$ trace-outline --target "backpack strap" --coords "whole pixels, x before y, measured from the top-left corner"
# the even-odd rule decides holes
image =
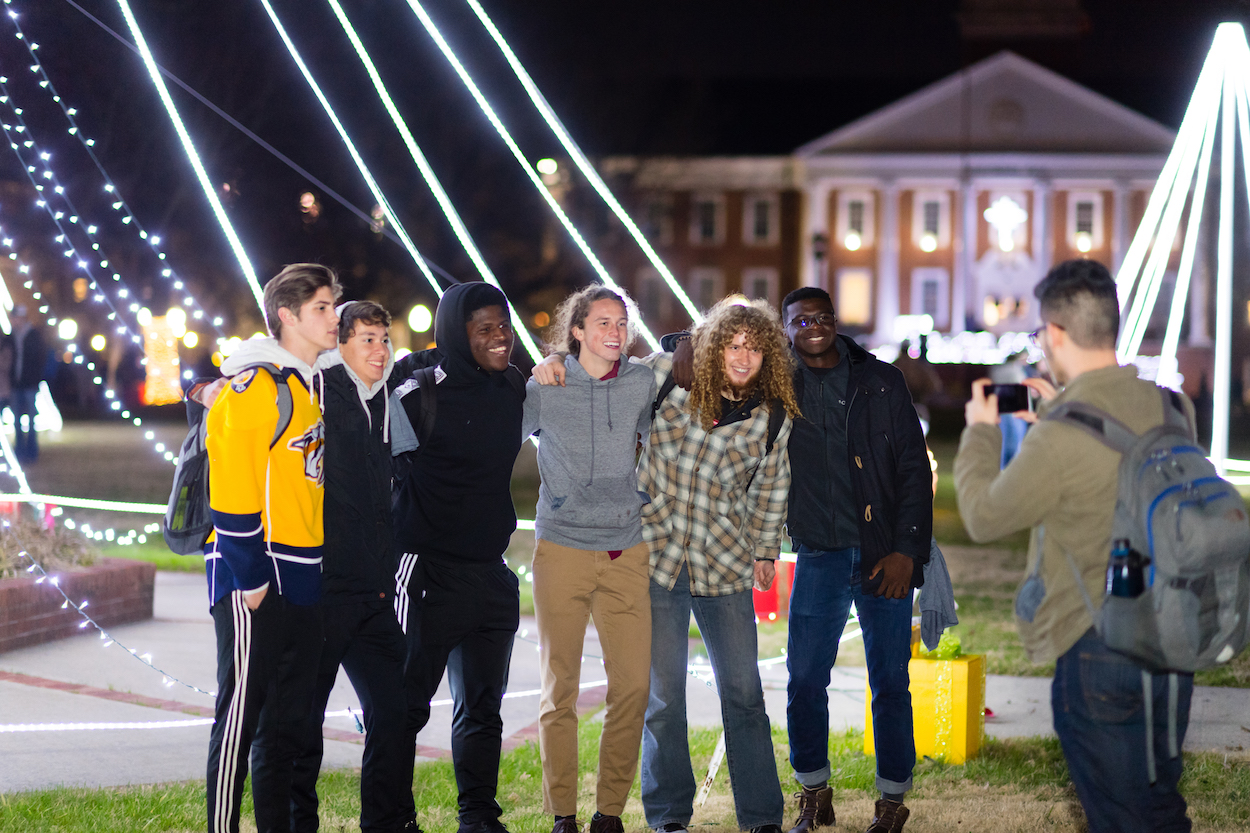
[[[1113,450],[1125,455],[1135,444],[1139,436],[1121,422],[1103,410],[1083,402],[1075,401],[1063,403],[1045,415],[1043,419],[1060,421],[1083,431]]]
[[[417,423],[414,427],[418,436],[419,447],[425,447],[433,432],[437,410],[437,401],[435,367],[425,367],[413,372],[413,378],[417,379],[420,393],[420,410],[417,417]]]
[[[661,385],[652,406],[652,419],[654,419],[663,402],[676,386],[672,371],[670,370],[664,381]]]
[[[290,425],[293,415],[293,403],[290,389],[282,370],[272,363],[266,362],[259,362],[248,366],[248,368],[265,369],[273,379],[277,390],[277,397],[278,419],[274,434],[269,445],[272,450]]]
[[[768,431],[765,455],[771,453],[785,419],[786,413],[783,403],[778,399],[773,399],[769,405],[769,414]]]
[[[1190,423],[1179,394],[1175,391],[1162,386],[1158,386],[1163,402],[1164,425],[1182,432],[1193,438],[1196,433],[1195,428]]]

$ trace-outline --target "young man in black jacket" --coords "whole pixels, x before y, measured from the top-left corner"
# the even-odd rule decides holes
[[[804,287],[787,294],[782,306],[783,323],[798,360],[794,384],[801,411],[789,440],[792,477],[787,526],[798,554],[789,612],[787,722],[794,776],[802,786],[799,817],[791,833],[803,833],[834,822],[828,753],[828,685],[850,605],[854,601],[863,635],[870,682],[877,763],[876,788],[881,792],[868,833],[900,832],[910,812],[903,804],[915,760],[909,678],[912,591],[923,583],[923,568],[929,557],[932,529],[931,473],[922,429],[900,370],[877,359],[847,336],[838,336],[832,300],[822,288]]]
[[[339,350],[323,352],[314,367],[321,375],[325,430],[325,497],[323,521],[325,538],[321,576],[324,637],[312,709],[303,726],[292,773],[290,822],[292,833],[316,833],[319,824],[316,786],[324,749],[322,731],[325,710],[341,664],[361,702],[366,737],[361,776],[361,829],[367,833],[418,831],[411,788],[413,749],[404,745],[403,730],[407,716],[403,680],[406,646],[403,631],[393,609],[396,565],[391,507],[390,417],[387,385],[394,363],[388,333],[391,317],[383,307],[370,301],[354,301],[339,306]],[[211,407],[225,381],[193,387],[187,398]],[[262,718],[253,752],[261,767],[270,753],[266,739],[274,730]],[[412,362],[427,360],[423,354]]]
[[[382,306],[368,301],[355,301],[340,307],[339,350],[325,352],[317,362],[324,381],[326,494],[324,515],[325,541],[322,580],[325,643],[322,652],[313,711],[304,733],[304,744],[295,766],[292,791],[292,833],[314,833],[318,829],[316,783],[323,753],[322,718],[340,665],[344,668],[361,704],[366,735],[361,774],[361,829],[366,833],[417,830],[410,771],[414,749],[404,744],[403,733],[407,709],[402,676],[406,650],[404,636],[393,609],[396,564],[390,496],[391,472],[389,403],[386,384],[394,364],[387,330],[392,318]]]
[[[509,362],[514,340],[504,293],[489,284],[474,282],[452,286],[439,302],[435,325],[438,353],[404,359],[405,370],[441,356],[432,373],[395,377],[391,406],[395,429],[396,480],[393,506],[399,564],[397,612],[406,629],[408,652],[405,673],[409,713],[404,742],[408,755],[406,773],[410,781],[417,734],[429,720],[431,699],[447,671],[454,701],[452,753],[459,794],[459,833],[506,833],[496,795],[502,735],[501,702],[507,679],[513,639],[519,623],[519,582],[502,558],[517,524],[510,491],[511,472],[520,447],[524,380]],[[432,386],[437,411],[430,420],[425,385]]]

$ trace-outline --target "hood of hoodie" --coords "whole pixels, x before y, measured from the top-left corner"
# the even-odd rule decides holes
[[[486,306],[499,305],[507,311],[507,300],[503,292],[492,285],[480,282],[468,282],[453,286],[445,292],[437,308],[435,322],[435,337],[439,348],[445,357],[441,365],[447,376],[447,381],[459,384],[473,384],[486,381],[492,373],[481,369],[472,354],[466,329],[466,321],[469,312]]]
[[[222,362],[221,371],[225,376],[233,376],[249,365],[261,362],[269,362],[281,367],[289,367],[298,370],[310,391],[315,373],[314,367],[307,364],[282,347],[276,338],[271,337],[250,339],[241,343],[234,353]]]

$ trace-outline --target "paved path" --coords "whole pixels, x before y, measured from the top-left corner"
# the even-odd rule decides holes
[[[178,684],[171,685],[116,645],[106,648],[98,637],[87,635],[0,655],[0,792],[22,791],[63,784],[97,786],[167,782],[203,778],[208,734],[208,726],[17,732],[3,730],[12,724],[135,723],[193,720],[211,714],[211,699]],[[120,643],[152,656],[153,662],[168,673],[207,690],[214,689],[215,646],[203,577],[198,574],[158,573],[154,620],[111,630]],[[1250,728],[1250,690],[1202,688],[1195,697],[1186,750],[1216,749],[1244,757]],[[1050,734],[1049,679],[992,677],[987,680],[987,703],[996,715],[986,726],[987,734],[998,737]],[[506,741],[510,746],[536,737],[539,680],[533,620],[525,621],[513,657],[509,696],[503,710]],[[830,689],[831,726],[862,728],[864,716],[864,668],[837,667]],[[362,745],[353,718],[341,717],[327,720],[326,764],[335,767],[359,767]],[[448,755],[451,707],[437,704],[430,723],[417,740],[424,758]],[[719,703],[713,688],[692,676],[688,689],[690,720],[695,725],[719,725]],[[780,726],[785,722],[785,666],[778,662],[762,667],[769,717]],[[354,694],[342,673],[328,705],[331,710],[359,707]],[[587,682],[603,680],[602,664],[588,658],[582,678]],[[602,701],[602,686],[585,690],[581,703],[587,708]],[[586,640],[586,655],[600,653],[593,629]],[[435,702],[449,698],[445,682]]]

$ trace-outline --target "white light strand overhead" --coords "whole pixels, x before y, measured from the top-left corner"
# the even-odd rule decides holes
[[[19,124],[0,123],[1,128],[26,172],[26,177],[40,194],[40,198],[35,200],[36,207],[44,209],[60,233],[55,238],[56,244],[70,248],[61,250],[66,259],[73,259],[80,270],[84,271],[89,287],[93,292],[91,299],[108,307],[110,311],[106,318],[116,322],[116,334],[129,336],[136,345],[144,340],[119,316],[118,309],[96,280],[92,261],[88,260],[70,238],[70,229],[65,226],[65,219],[72,225],[78,225],[79,217],[67,202],[65,207],[71,209],[68,215],[64,211],[56,210],[44,190],[44,185],[36,178],[34,165],[27,165],[12,134],[25,131],[25,125]],[[44,300],[31,279],[27,278],[24,285],[31,293],[35,300]],[[51,308],[46,304],[40,304],[39,313],[48,314]],[[55,193],[64,198],[64,189],[59,185],[54,185]],[[56,181],[51,169],[44,169],[49,181]],[[123,288],[118,291],[118,295],[124,298],[130,294],[128,289]],[[4,78],[0,77],[0,91],[5,89]],[[121,282],[121,275],[114,273],[114,280]],[[21,108],[14,108],[14,113],[20,117]],[[10,238],[5,238],[5,246],[9,245]],[[100,261],[108,267],[108,261]],[[24,274],[30,275],[28,268]],[[6,95],[0,98],[10,98]]]
[[[315,80],[268,0],[260,0],[280,37],[304,78],[335,127],[370,191],[399,235],[406,249],[429,284],[441,299],[443,291],[428,265],[403,227],[328,100]]]
[[[457,238],[475,266],[484,281],[503,290],[485,260],[400,113],[356,31],[337,0],[327,0],[367,72],[379,97],[400,134],[412,158],[451,226]],[[509,300],[508,307],[515,331],[521,340],[525,349],[535,363],[542,360],[543,356],[525,324]]]
[[[178,135],[203,190],[248,283],[263,319],[264,315],[263,292],[257,276],[212,184],[189,134],[175,106],[141,30],[127,0],[117,0],[150,77]]]
[[[0,103],[9,104],[15,119],[15,125],[0,121],[0,125],[32,185],[39,195],[34,205],[45,210],[60,232],[54,240],[60,247],[69,246],[61,252],[66,259],[75,259],[78,268],[85,273],[92,293],[91,298],[95,303],[104,303],[111,311],[107,318],[118,323],[118,334],[128,334],[134,343],[141,343],[143,338],[122,319],[115,303],[108,295],[94,275],[95,256],[82,253],[72,240],[71,233],[75,228],[88,237],[93,250],[98,252],[100,245],[95,240],[97,225],[82,222],[74,204],[50,164],[51,154],[41,151],[23,117],[23,109],[17,106],[8,88],[7,77],[0,76]],[[112,272],[112,280],[119,285],[117,292],[119,298],[135,298],[129,305],[132,315],[139,310],[138,297],[123,280],[119,272]],[[23,155],[23,147],[40,161],[38,165]],[[65,211],[58,210],[51,203],[58,199],[65,204]],[[99,267],[106,270],[110,268],[108,259],[98,260]],[[15,132],[28,137],[19,143],[13,136]],[[33,284],[28,279],[26,288],[33,289]],[[39,164],[44,168],[38,177]],[[40,311],[47,313],[47,309],[41,306]]]
[[[688,295],[636,224],[612,193],[596,169],[573,139],[478,0],[466,0],[503,54],[535,106],[583,175],[624,226],[696,324],[701,322],[703,317]]]
[[[533,166],[519,147],[428,14],[417,0],[406,0],[487,118],[513,154],[527,176],[564,227],[602,282],[613,289],[621,290],[617,284],[563,209],[536,172]],[[659,342],[640,319],[640,333],[652,350],[660,350]]]
[[[94,140],[87,137],[77,122],[77,109],[68,105],[61,97],[37,54],[39,44],[32,42],[22,29],[16,12],[10,10],[8,16],[16,30],[15,37],[25,46],[32,61],[30,69],[40,77],[40,87],[47,91],[52,101],[57,104],[70,126],[67,131],[77,139],[104,180],[104,191],[113,196],[112,209],[122,215],[122,223],[129,228],[133,227],[134,233],[151,248],[159,261],[167,261],[167,255],[161,246],[161,237],[148,231],[127,203],[111,177],[94,151]],[[220,325],[222,319],[209,317],[203,307],[172,268],[163,263],[159,273],[171,286],[180,302],[191,311],[192,317],[197,320],[204,320],[217,331],[219,335],[224,335]],[[5,4],[11,6],[13,0],[4,0]]]
[[[1225,22],[1218,27],[1175,142],[1117,278],[1122,310],[1133,297],[1117,348],[1119,360],[1135,362],[1172,253],[1174,239],[1186,201],[1190,201],[1190,212],[1156,380],[1173,387],[1180,385],[1176,355],[1196,253],[1216,129],[1220,135],[1220,173],[1217,223],[1214,364],[1211,458],[1221,475],[1229,469],[1244,470],[1249,464],[1227,459],[1230,403],[1233,296],[1233,228],[1236,140],[1240,132],[1243,174],[1250,189],[1250,170],[1246,170],[1246,153],[1250,143],[1250,49],[1242,25]]]

